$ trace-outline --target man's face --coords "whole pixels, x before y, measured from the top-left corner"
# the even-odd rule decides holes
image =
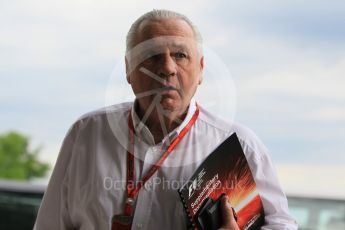
[[[189,25],[184,21],[179,19],[168,19],[166,20],[154,21],[146,20],[141,23],[135,40],[135,44],[145,44],[140,48],[131,54],[133,55],[126,56],[126,66],[128,83],[130,83],[142,110],[146,111],[152,106],[159,107],[166,112],[184,112],[187,108],[199,84],[201,83],[203,66],[203,57],[198,51],[198,46],[193,32]]]

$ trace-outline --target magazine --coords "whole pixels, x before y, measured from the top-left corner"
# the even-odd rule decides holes
[[[262,202],[249,166],[236,133],[234,133],[218,146],[200,165],[189,180],[179,189],[179,193],[190,221],[193,228],[200,228],[198,224],[198,212],[203,206],[207,200],[211,200],[216,201],[222,194],[226,194],[229,198],[229,200],[237,215],[237,223],[241,230],[249,230],[258,229],[264,224],[264,212]]]

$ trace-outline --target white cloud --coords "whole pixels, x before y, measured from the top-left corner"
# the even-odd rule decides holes
[[[313,111],[310,113],[306,114],[306,119],[310,119],[313,121],[322,121],[327,122],[331,121],[336,122],[345,122],[345,105],[341,105],[343,106],[325,106],[317,110]]]
[[[288,195],[295,195],[312,197],[331,198],[338,198],[345,199],[345,184],[342,179],[345,177],[345,168],[340,165],[321,165],[293,164],[289,165],[287,164],[285,165],[277,165],[277,169],[278,173],[282,186]]]
[[[329,67],[325,66],[320,60],[315,60],[315,58],[309,57],[309,61],[308,59],[301,60],[301,58],[289,62],[289,69],[282,68],[262,75],[256,76],[251,79],[240,82],[241,85],[245,86],[247,93],[251,92],[251,95],[277,93],[281,93],[295,96],[306,97],[326,98],[338,100],[345,100],[345,94],[344,89],[345,83],[345,79],[343,76],[343,72],[345,69],[345,59],[334,65]]]

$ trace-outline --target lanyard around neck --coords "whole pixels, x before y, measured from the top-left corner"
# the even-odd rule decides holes
[[[135,171],[134,166],[134,152],[135,132],[131,115],[131,110],[128,117],[129,137],[129,144],[127,152],[127,196],[124,213],[125,215],[130,216],[133,214],[134,208],[134,202],[139,192],[142,187],[161,166],[165,160],[178,144],[187,133],[194,124],[198,117],[199,113],[199,107],[196,103],[196,110],[192,117],[186,125],[180,132],[178,136],[173,139],[171,143],[167,148],[162,155],[158,160],[148,171],[143,177],[142,181],[136,186],[134,181],[135,175],[134,176]]]

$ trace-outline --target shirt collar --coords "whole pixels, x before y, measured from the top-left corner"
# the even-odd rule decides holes
[[[152,146],[158,144],[154,142],[154,138],[151,132],[147,126],[142,122],[141,121],[135,111],[135,107],[137,106],[137,100],[135,100],[133,105],[131,109],[131,117],[133,122],[133,126],[135,130],[136,136],[138,137],[148,144]],[[163,138],[162,142],[163,144],[170,143],[170,141],[178,135],[181,131],[187,124],[192,117],[196,110],[196,103],[194,99],[195,98],[192,98],[189,105],[188,109],[187,114],[181,124],[172,131],[166,136]]]

